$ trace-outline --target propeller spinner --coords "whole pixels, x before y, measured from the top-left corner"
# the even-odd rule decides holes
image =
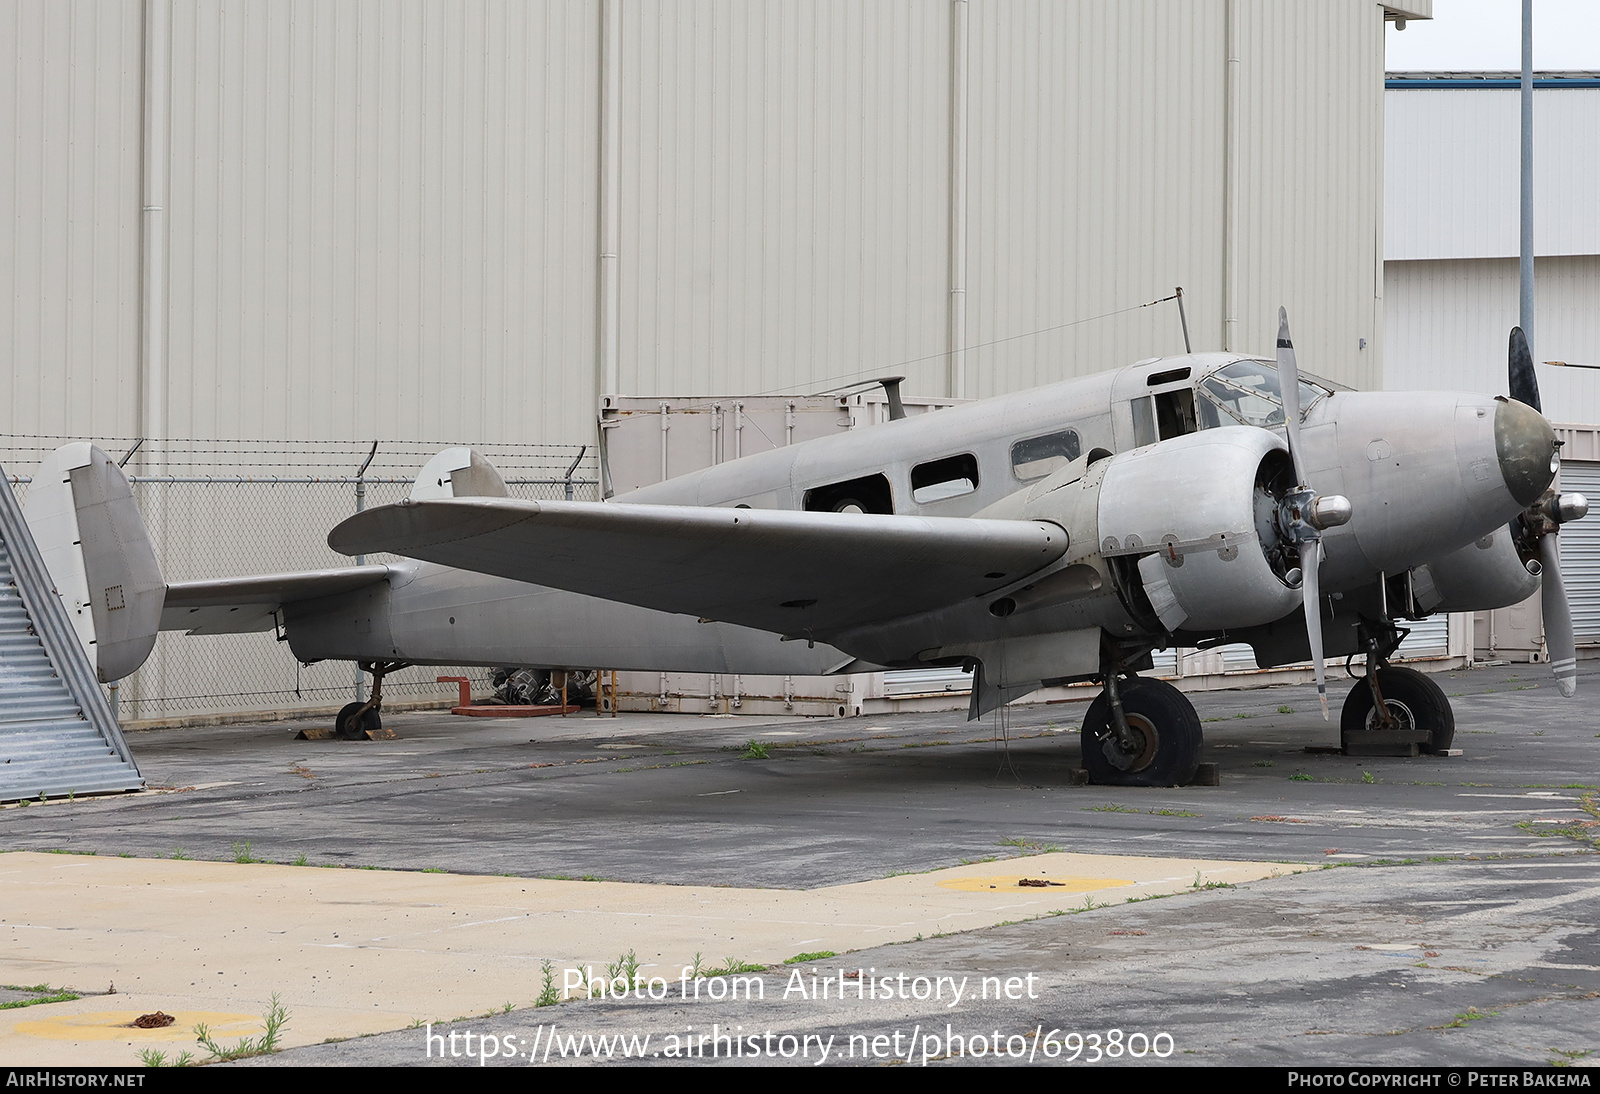
[[[1541,599],[1547,651],[1561,695],[1571,698],[1576,692],[1575,640],[1570,610],[1561,576],[1558,540],[1560,525],[1585,516],[1588,506],[1587,498],[1577,493],[1557,494],[1552,487],[1513,522],[1511,532],[1527,568],[1540,576]],[[1532,354],[1521,326],[1511,329],[1508,351],[1508,387],[1512,398],[1542,412]],[[1551,457],[1553,466],[1559,461],[1559,451]]]
[[[1322,556],[1321,534],[1326,529],[1345,524],[1352,516],[1351,502],[1342,495],[1319,495],[1311,488],[1305,467],[1300,432],[1300,381],[1285,308],[1280,307],[1277,346],[1277,368],[1284,407],[1288,443],[1297,483],[1297,487],[1279,500],[1279,529],[1284,538],[1298,548],[1301,564],[1301,585],[1308,637],[1323,720],[1329,720],[1320,611],[1319,573]]]

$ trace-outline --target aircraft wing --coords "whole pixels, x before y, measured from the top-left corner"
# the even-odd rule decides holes
[[[1056,560],[1067,550],[1067,534],[1048,522],[609,503],[530,501],[481,497],[404,503],[372,509],[345,520],[330,533],[329,545],[346,555],[384,551],[655,609],[748,626],[790,636],[822,638],[879,621],[916,615],[1000,589]]]
[[[275,626],[275,614],[284,604],[347,593],[385,579],[390,570],[381,564],[314,571],[182,582],[168,585],[160,623],[161,630],[182,630],[192,634],[242,633],[269,630]]]

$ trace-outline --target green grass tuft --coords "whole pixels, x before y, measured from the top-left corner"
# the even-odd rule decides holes
[[[222,1045],[213,1038],[209,1029],[204,1023],[194,1026],[196,1041],[211,1054],[211,1061],[223,1062],[270,1054],[278,1051],[281,1032],[287,1025],[288,1014],[276,992],[272,994],[268,1011],[264,1016],[265,1030],[260,1038],[242,1038],[232,1046]]]
[[[834,951],[816,951],[798,954],[784,960],[784,965],[813,962],[838,956]]]

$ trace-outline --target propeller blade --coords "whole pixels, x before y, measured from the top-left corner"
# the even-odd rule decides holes
[[[1542,413],[1538,385],[1530,348],[1523,330],[1519,325],[1511,329],[1508,354],[1508,384],[1510,396]]]
[[[1301,545],[1302,591],[1308,638],[1323,721],[1330,721],[1326,689],[1323,639],[1320,615],[1319,574],[1321,558],[1321,539],[1315,539]]]
[[[1576,691],[1575,640],[1570,612],[1560,572],[1558,536],[1548,533],[1540,539],[1539,547],[1541,567],[1541,606],[1543,611],[1545,636],[1551,667],[1561,693],[1565,697],[1572,697]]]
[[[1288,532],[1298,543],[1302,575],[1301,583],[1308,638],[1323,721],[1330,721],[1326,690],[1323,635],[1320,614],[1320,566],[1322,555],[1320,528],[1316,518],[1318,497],[1311,489],[1304,462],[1300,433],[1300,383],[1295,353],[1289,330],[1286,308],[1280,306],[1277,345],[1277,368],[1284,411],[1287,441],[1298,482],[1297,491],[1286,500],[1301,509],[1294,512]],[[1345,523],[1349,518],[1349,502],[1340,496],[1328,499],[1339,504],[1327,506],[1330,526]]]
[[[1277,345],[1277,366],[1281,395],[1284,407],[1287,441],[1300,489],[1306,489],[1309,485],[1303,461],[1300,437],[1299,377],[1295,354],[1289,331],[1286,309],[1280,306]]]

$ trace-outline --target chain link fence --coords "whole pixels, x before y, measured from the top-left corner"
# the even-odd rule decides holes
[[[451,443],[411,441],[311,442],[246,440],[141,442],[134,439],[0,435],[0,463],[24,507],[31,475],[46,454],[71,440],[90,439],[125,465],[166,579],[170,582],[343,567],[356,563],[326,546],[327,531],[358,509],[394,503],[407,496],[421,464]],[[240,713],[286,716],[342,706],[357,696],[357,672],[351,662],[300,663],[273,632],[202,636],[163,631],[147,663],[117,689],[121,721],[167,720]],[[593,446],[524,444],[472,446],[500,471],[513,498],[598,500],[597,466]],[[439,675],[468,675],[477,690],[487,689],[489,668],[428,666],[397,671],[384,679],[385,704],[421,701],[450,702],[456,694],[455,685],[435,682]],[[373,555],[367,563],[393,561],[395,556]]]

